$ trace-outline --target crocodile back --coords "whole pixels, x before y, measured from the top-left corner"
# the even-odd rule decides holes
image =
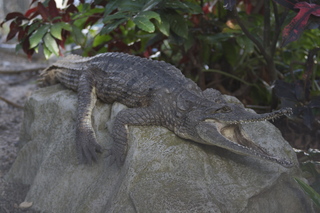
[[[94,80],[98,98],[107,103],[112,103],[116,101],[124,104],[129,107],[146,106],[150,103],[152,96],[160,90],[172,91],[176,90],[180,90],[184,88],[198,92],[199,89],[194,82],[184,77],[180,70],[170,64],[160,61],[153,60],[122,53],[109,52],[90,57],[84,57],[76,55],[69,55],[56,62],[41,73],[43,80],[48,85],[59,82],[70,89],[77,90],[79,79],[82,72],[90,72]]]
[[[108,103],[116,101],[125,104],[130,107],[143,106],[148,105],[152,96],[159,90],[173,90],[182,88],[191,81],[183,76],[180,70],[173,66],[167,63],[121,53],[105,53],[93,57],[88,60],[89,65],[98,68],[96,69],[91,69],[95,77],[98,97]]]
[[[138,86],[143,88],[143,83],[150,81],[154,85],[161,85],[161,87],[165,87],[166,84],[170,85],[172,84],[185,83],[187,79],[182,75],[181,71],[172,65],[162,61],[158,61],[150,59],[144,58],[122,53],[103,53],[105,54],[100,54],[91,58],[90,64],[98,67],[105,72],[112,78],[119,77],[125,81],[129,87],[135,84],[142,84]]]

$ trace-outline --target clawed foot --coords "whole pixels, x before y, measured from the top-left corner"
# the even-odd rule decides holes
[[[102,147],[97,142],[93,130],[86,129],[81,131],[79,129],[76,133],[76,142],[78,158],[80,163],[88,164],[92,164],[93,161],[96,162],[98,157],[97,158],[97,153],[102,153]]]
[[[110,161],[110,165],[113,165],[115,162],[117,166],[120,167],[124,164],[126,156],[126,154],[124,153],[120,155],[118,152],[116,152],[114,148],[107,150],[107,156],[109,157]]]

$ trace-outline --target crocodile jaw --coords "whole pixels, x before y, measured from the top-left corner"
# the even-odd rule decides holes
[[[253,142],[241,129],[241,124],[234,124],[219,122],[213,119],[207,119],[204,121],[199,123],[196,128],[198,134],[202,140],[201,144],[202,143],[209,145],[219,146],[237,154],[251,156],[257,158],[264,159],[270,161],[275,162],[285,167],[292,167],[293,163],[284,159],[273,156],[265,151],[263,148]]]
[[[252,143],[253,148],[254,147],[258,146],[257,145],[253,143],[251,139],[242,131],[240,130],[241,126],[240,127],[241,123],[230,122],[228,123],[219,122],[215,120],[211,119],[208,119],[204,121],[206,122],[214,126],[215,126],[216,130],[224,137],[230,141],[236,144],[246,146],[244,141],[247,141],[247,143]],[[246,123],[248,122],[244,122],[242,123]],[[247,146],[250,147],[252,146]]]

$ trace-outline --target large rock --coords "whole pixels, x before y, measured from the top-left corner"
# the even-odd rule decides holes
[[[217,147],[210,147],[181,139],[163,127],[130,127],[129,142],[130,146],[125,164],[119,169],[116,164],[110,165],[109,158],[104,154],[100,155],[98,162],[92,165],[78,165],[75,150],[75,129],[77,98],[75,93],[58,85],[39,90],[31,96],[25,107],[25,116],[21,136],[21,148],[18,157],[7,176],[11,181],[32,185],[24,201],[33,202],[33,208],[42,212],[77,213],[140,212],[279,212],[313,212],[312,203],[295,182],[293,176],[300,177],[299,169],[295,167],[288,169],[276,164],[250,157],[241,156]],[[295,154],[292,149],[273,125],[268,122],[261,122],[244,126],[248,134],[258,143],[271,153],[291,160],[297,164]],[[110,128],[114,115],[122,108],[118,103],[111,107],[98,101],[93,113],[93,124],[99,141],[106,149],[110,148]]]

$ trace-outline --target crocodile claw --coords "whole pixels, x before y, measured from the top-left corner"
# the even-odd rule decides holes
[[[123,154],[117,154],[120,152],[115,150],[115,147],[112,147],[114,148],[108,150],[107,152],[107,156],[110,157],[110,165],[113,165],[115,162],[117,166],[120,167],[124,164],[126,157],[126,151],[124,152],[121,153]]]
[[[94,133],[92,130],[86,129],[86,131],[82,131],[78,130],[76,133],[76,142],[78,158],[80,163],[88,164],[92,164],[93,161],[96,162],[98,158],[97,153],[102,153],[102,148],[100,144],[98,144],[95,138]]]

